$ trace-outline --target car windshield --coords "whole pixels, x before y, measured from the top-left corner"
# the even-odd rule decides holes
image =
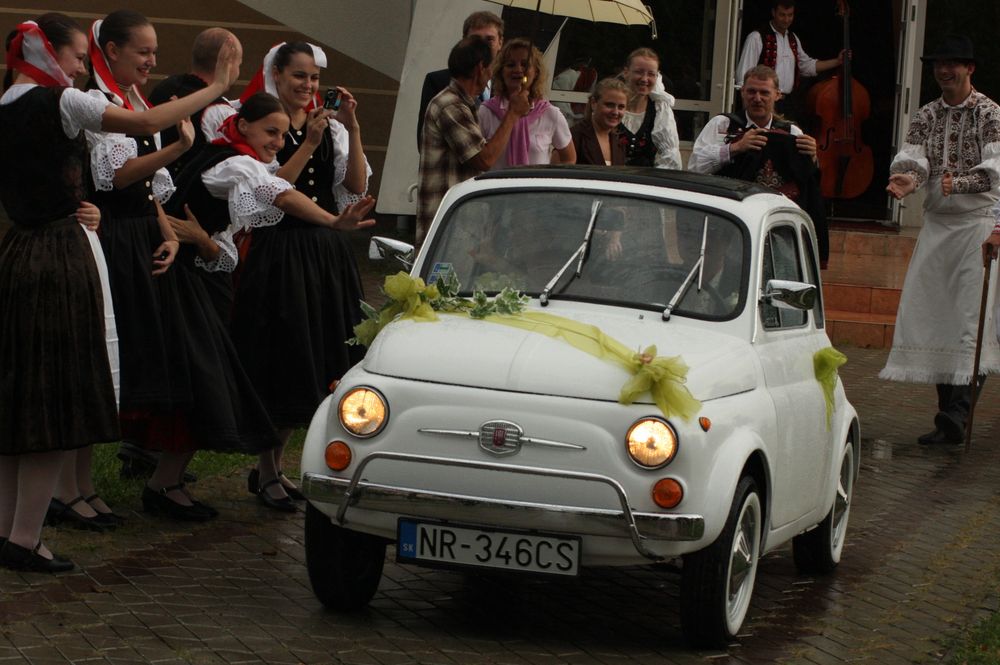
[[[744,236],[741,226],[727,216],[673,202],[578,190],[510,191],[468,197],[453,206],[434,238],[421,274],[428,283],[448,273],[455,273],[466,294],[479,288],[491,294],[509,286],[537,298],[573,256],[580,256],[596,200],[599,204],[587,260],[576,277],[579,260],[575,258],[550,290],[548,297],[664,310],[694,270],[694,275],[672,313],[703,318],[723,319],[735,316],[742,308],[746,290]],[[696,270],[703,244],[705,256],[701,268]]]

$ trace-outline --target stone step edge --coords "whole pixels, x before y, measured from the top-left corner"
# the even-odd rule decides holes
[[[825,310],[825,316],[826,320],[831,321],[857,323],[879,325],[895,325],[896,319],[896,315],[846,311],[838,310]]]

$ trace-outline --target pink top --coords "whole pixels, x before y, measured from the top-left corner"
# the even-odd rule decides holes
[[[571,135],[566,119],[556,107],[549,105],[529,125],[529,135],[530,139],[527,164],[550,164],[550,154],[553,148],[564,149],[571,141]],[[478,112],[479,123],[484,137],[488,140],[494,135],[502,120],[484,105],[480,105]],[[509,167],[508,156],[509,147],[497,160],[491,170],[496,170]],[[506,109],[507,100],[499,100],[503,108]]]

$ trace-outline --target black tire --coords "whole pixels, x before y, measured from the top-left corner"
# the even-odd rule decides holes
[[[852,443],[848,439],[842,452],[838,483],[835,489],[834,502],[829,513],[815,528],[793,538],[793,553],[794,563],[801,573],[822,575],[832,572],[839,563],[846,534],[855,478],[854,449]]]
[[[305,547],[307,571],[314,593],[323,605],[332,610],[341,611],[355,610],[367,605],[377,590],[381,578],[386,552],[387,541],[371,535],[353,531],[334,525],[326,515],[312,505],[307,504],[305,520]]]
[[[759,560],[763,514],[763,508],[754,478],[745,475],[738,483],[731,508],[724,528],[714,543],[704,549],[684,556],[681,583],[681,621],[684,637],[692,646],[709,648],[725,646],[737,635],[749,607]],[[736,591],[730,595],[730,589],[734,583]]]

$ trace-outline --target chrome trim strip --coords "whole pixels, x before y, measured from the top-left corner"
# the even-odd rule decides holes
[[[621,484],[612,478],[594,473],[557,470],[537,467],[518,466],[493,462],[454,459],[394,452],[374,452],[363,459],[358,465],[340,497],[335,496],[345,480],[307,473],[305,479],[308,489],[307,496],[320,500],[319,491],[313,491],[313,485],[328,485],[333,490],[328,501],[340,504],[335,518],[338,524],[344,524],[348,508],[358,503],[366,492],[379,488],[384,494],[413,496],[414,491],[403,488],[381,487],[362,479],[363,472],[372,461],[385,460],[487,470],[509,473],[595,482],[611,487],[618,497],[622,512],[610,511],[619,522],[623,521],[633,545],[640,554],[652,560],[661,560],[660,556],[650,551],[643,542],[647,538],[639,532],[636,515],[630,507],[627,494]],[[571,513],[592,514],[594,510],[536,504],[510,504],[482,497],[466,496],[453,496],[424,492],[425,496],[436,496],[446,500],[460,501],[467,505],[495,504],[514,510],[524,506],[544,511],[554,510]],[[702,536],[704,528],[703,518],[699,516],[688,516],[644,514],[645,521],[656,517],[671,521],[684,521],[688,523],[684,532],[688,537],[678,539],[695,540]]]
[[[578,444],[557,441],[525,436],[520,436],[519,440],[521,444],[530,444],[551,447],[583,451],[587,450],[586,446]],[[435,434],[465,438],[474,438],[478,439],[480,435],[480,431],[457,430],[430,428],[420,428],[417,432],[428,434]]]

